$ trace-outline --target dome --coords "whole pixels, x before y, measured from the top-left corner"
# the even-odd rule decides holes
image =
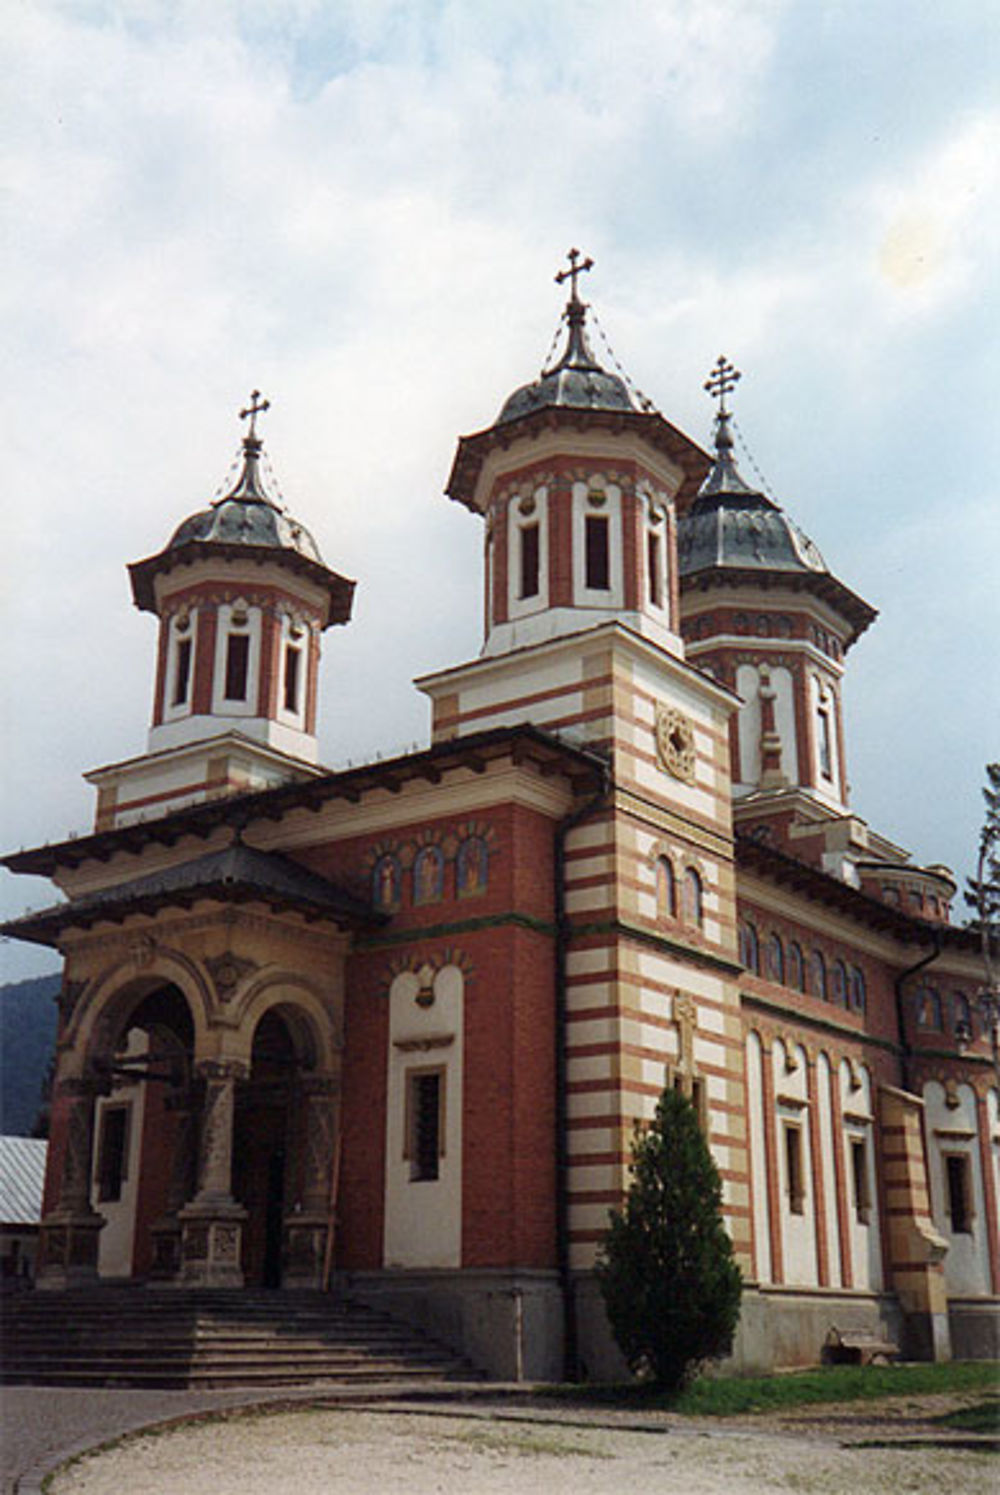
[[[805,572],[827,574],[827,566],[818,548],[790,518],[762,492],[752,489],[739,474],[732,457],[732,438],[728,428],[729,412],[719,414],[716,441],[716,459],[692,506],[678,523],[678,563],[681,576],[718,568],[746,570]]]
[[[587,341],[585,325],[587,307],[576,295],[576,277],[581,271],[590,268],[592,260],[576,266],[577,251],[570,251],[574,268],[557,276],[557,281],[572,276],[572,290],[564,315],[568,328],[566,348],[560,360],[531,383],[517,388],[506,400],[497,419],[498,425],[518,419],[540,409],[556,408],[636,412],[642,412],[643,408],[630,391],[624,379],[603,369],[594,356]]]
[[[262,444],[254,435],[243,441],[244,457],[242,470],[234,488],[222,498],[185,519],[177,528],[165,548],[169,551],[194,542],[273,548],[292,551],[322,565],[322,559],[317,545],[309,531],[280,509],[264,488],[258,467]]]
[[[256,415],[269,408],[269,401],[258,404],[259,392],[254,392],[250,407],[240,415],[252,417],[250,431],[243,441],[243,465],[235,485],[222,497],[184,519],[161,552],[129,565],[134,600],[139,609],[158,613],[157,578],[209,556],[225,566],[246,561],[254,565],[272,559],[288,571],[308,577],[328,597],[325,626],[349,621],[355,583],[328,569],[310,532],[282,509],[265,489],[259,467],[262,443],[253,426]]]

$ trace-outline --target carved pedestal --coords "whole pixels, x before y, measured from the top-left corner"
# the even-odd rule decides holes
[[[57,1210],[43,1219],[40,1229],[39,1263],[36,1275],[36,1287],[41,1290],[61,1290],[95,1284],[98,1280],[98,1235],[106,1223],[103,1217],[92,1211]]]
[[[180,1232],[180,1267],[176,1282],[183,1287],[210,1287],[241,1288],[245,1282],[241,1264],[243,1227],[248,1212],[234,1202],[195,1201],[178,1213]]]
[[[283,1229],[283,1257],[282,1286],[287,1289],[310,1289],[323,1287],[323,1272],[329,1226],[326,1214],[315,1214],[303,1212],[285,1217]]]

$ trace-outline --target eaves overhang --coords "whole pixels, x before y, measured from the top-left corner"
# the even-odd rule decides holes
[[[807,591],[827,604],[848,623],[852,631],[848,646],[856,641],[878,616],[878,611],[829,572],[791,569],[713,565],[680,575],[679,582],[681,593],[726,588],[736,589],[748,586],[761,591],[776,590]]]
[[[789,888],[813,902],[822,904],[875,930],[908,944],[931,945],[937,940],[958,950],[974,951],[978,946],[978,936],[974,930],[936,923],[911,916],[848,884],[821,869],[803,861],[749,833],[737,831],[735,839],[736,862],[738,867],[752,872],[777,885]]]
[[[261,820],[280,821],[287,813],[303,809],[318,812],[331,801],[359,802],[363,794],[380,789],[396,794],[412,779],[438,783],[446,772],[461,768],[484,773],[491,761],[512,755],[516,762],[534,761],[542,773],[559,772],[585,787],[603,782],[607,760],[595,751],[564,742],[555,734],[530,725],[497,728],[432,745],[429,749],[261,791],[218,798],[126,826],[0,856],[0,864],[17,874],[50,876],[60,868],[73,869],[91,861],[106,862],[121,852],[139,855],[149,846],[176,846],[185,836],[207,840],[221,826],[245,828]]]
[[[114,886],[35,912],[0,926],[2,934],[51,947],[69,930],[86,930],[103,923],[120,923],[136,915],[153,916],[165,908],[189,909],[205,901],[229,905],[254,903],[277,913],[295,912],[310,922],[323,921],[345,930],[384,924],[386,916],[363,900],[281,854],[260,851],[236,841],[228,847]]]
[[[536,437],[546,431],[556,429],[583,431],[600,430],[616,436],[630,430],[667,456],[685,474],[675,499],[679,510],[694,500],[711,464],[710,456],[693,441],[656,412],[622,411],[554,406],[540,408],[518,418],[500,423],[468,436],[461,437],[445,489],[447,496],[477,513],[483,511],[476,499],[476,490],[483,465],[492,451],[505,450],[519,440]]]
[[[177,568],[207,560],[216,560],[260,566],[275,565],[315,584],[328,598],[328,614],[323,626],[348,623],[350,617],[356,583],[317,561],[291,548],[262,545],[193,540],[177,546],[170,546],[154,555],[128,565],[135,605],[140,610],[158,613],[155,591],[155,578],[169,574]]]

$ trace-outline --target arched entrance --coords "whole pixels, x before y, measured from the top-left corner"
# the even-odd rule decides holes
[[[292,1188],[294,1168],[292,1125],[299,1059],[289,1026],[278,1009],[270,1009],[259,1022],[253,1038],[250,1072],[247,1081],[237,1089],[234,1131],[233,1196],[248,1211],[243,1233],[243,1272],[247,1286],[280,1287],[282,1282],[282,1238],[286,1199]]]
[[[194,1026],[188,1004],[177,986],[167,983],[142,991],[133,990],[115,1002],[103,1021],[89,1067],[101,1092],[95,1106],[91,1206],[105,1220],[98,1242],[98,1272],[103,1277],[141,1277],[174,1274],[179,1236],[176,1214],[193,1187],[196,1160],[192,1074]]]
[[[233,1139],[233,1196],[246,1212],[242,1235],[242,1268],[245,1285],[264,1288],[321,1286],[331,1224],[329,1210],[337,1086],[334,1078],[319,1068],[320,1055],[310,1019],[294,1003],[282,1003],[265,1010],[253,1033],[248,1077],[236,1089]]]

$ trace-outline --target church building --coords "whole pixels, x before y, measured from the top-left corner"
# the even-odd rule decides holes
[[[51,877],[64,901],[6,925],[6,933],[57,949],[65,962],[37,1286],[52,1291],[126,1277],[159,1289],[332,1288],[412,1320],[504,1379],[611,1374],[619,1367],[591,1269],[609,1218],[628,1186],[632,1136],[668,1085],[691,1097],[723,1179],[724,1213],[746,1284],[733,1366],[749,1370],[818,1362],[831,1326],[894,1341],[909,1359],[997,1355],[1000,1338],[1000,1112],[996,1039],[976,1002],[984,978],[975,935],[950,921],[957,883],[945,866],[922,866],[850,808],[843,689],[850,649],[876,617],[776,502],[744,479],[735,463],[729,400],[739,373],[720,358],[706,386],[717,401],[713,452],[703,450],[594,356],[578,279],[591,264],[570,253],[564,349],[540,376],[509,395],[493,423],[458,441],[446,495],[482,519],[484,642],[479,656],[417,680],[431,707],[427,748],[336,772],[321,767],[316,725],[322,633],[350,623],[354,588],[274,497],[262,472],[261,399],[250,399],[240,477],[227,494],[182,520],[162,549],[129,566],[134,604],[158,619],[152,718],[144,752],[87,774],[97,793],[93,832],[4,858],[12,871]]]

